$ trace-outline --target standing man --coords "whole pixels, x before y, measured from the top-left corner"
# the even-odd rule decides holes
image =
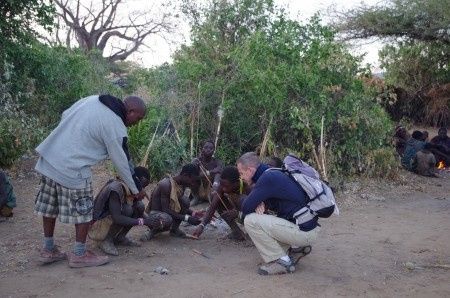
[[[254,243],[266,264],[259,267],[258,274],[267,275],[287,273],[295,270],[294,258],[296,253],[302,253],[301,247],[309,246],[317,237],[319,229],[317,218],[312,219],[307,228],[300,229],[295,223],[294,213],[306,206],[308,198],[305,192],[298,183],[279,170],[269,170],[268,166],[261,163],[259,157],[253,152],[248,152],[241,156],[236,163],[241,177],[246,183],[254,185],[249,195],[242,203],[242,211],[245,229]],[[267,209],[274,211],[276,215],[264,214]]]
[[[134,96],[127,97],[124,102],[119,99],[109,95],[94,95],[80,100],[73,104],[70,108],[63,112],[60,123],[36,149],[40,156],[34,169],[42,175],[39,191],[36,198],[35,207],[35,213],[43,216],[44,246],[40,252],[39,260],[43,263],[50,263],[68,258],[70,267],[86,267],[103,265],[109,261],[108,256],[98,256],[86,249],[86,239],[89,227],[93,217],[92,166],[109,157],[116,168],[119,175],[136,199],[142,199],[145,194],[138,180],[134,175],[127,144],[127,127],[131,126],[143,119],[146,113],[146,106],[141,98]],[[76,232],[76,241],[72,252],[67,255],[59,250],[54,244],[53,235],[57,216],[62,223],[74,224]]]

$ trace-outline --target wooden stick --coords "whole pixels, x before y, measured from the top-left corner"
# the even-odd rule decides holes
[[[274,117],[271,117],[265,133],[263,139],[263,141],[261,145],[260,156],[261,157],[265,156],[266,152],[267,143],[268,143],[270,136],[270,130],[273,118]]]
[[[321,123],[321,128],[320,147],[320,152],[322,165],[323,179],[326,181],[328,181],[326,168],[325,160],[324,141],[324,116],[322,116]]]
[[[154,132],[151,140],[146,150],[146,152],[143,159],[140,164],[142,166],[146,167],[147,165],[147,163],[149,152],[155,138],[157,131],[159,127],[160,121],[158,121],[157,126]]]
[[[187,234],[186,232],[186,238],[195,240],[199,240],[199,237],[195,236],[191,234]]]
[[[208,259],[210,259],[212,258],[208,256],[202,252],[196,249],[192,249],[193,252]]]
[[[193,158],[194,142],[194,113],[192,109],[191,114],[190,132],[190,156],[191,160]]]
[[[175,135],[177,139],[177,140],[180,144],[181,141],[180,136],[179,136],[177,128],[174,121],[172,119],[170,120],[173,126],[175,131]]]
[[[324,172],[322,170],[322,165],[320,161],[319,156],[316,151],[316,148],[314,143],[312,137],[311,129],[309,125],[309,121],[304,122],[305,125],[309,131],[309,136],[308,140],[312,143],[312,154],[314,158],[316,164],[320,173]],[[319,153],[320,155],[320,152]]]
[[[197,114],[196,116],[197,120],[196,137],[195,144],[195,148],[198,148],[199,146],[199,136],[200,118],[200,93],[201,81],[200,79],[197,89],[198,87],[197,105]]]
[[[222,95],[221,105],[219,106],[218,113],[219,121],[217,129],[216,134],[214,145],[215,145],[215,150],[217,150],[218,139],[219,137],[221,126],[222,120],[224,115],[223,114],[223,106],[224,102],[225,90],[223,90]]]
[[[212,187],[212,185],[211,181],[208,176],[206,170],[201,163],[201,161],[199,165],[199,166],[201,170],[205,176],[207,180],[211,187]],[[219,199],[227,211],[229,211],[229,210],[222,199],[220,195],[217,192],[217,195]]]
[[[429,268],[435,268],[446,269],[450,269],[450,265],[446,264],[431,264],[429,265],[418,265],[418,267]]]
[[[166,135],[167,134],[169,133],[170,124],[172,123],[168,122],[162,136],[163,139]]]

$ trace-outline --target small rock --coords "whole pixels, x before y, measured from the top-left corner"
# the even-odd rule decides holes
[[[168,269],[161,266],[158,266],[158,267],[154,269],[154,272],[158,273],[162,275],[166,275],[170,272],[169,271]]]
[[[414,270],[416,267],[416,265],[412,262],[406,262],[405,265],[406,268],[410,270]]]
[[[386,201],[386,198],[382,197],[383,196],[378,196],[371,194],[361,194],[360,197],[369,201]]]

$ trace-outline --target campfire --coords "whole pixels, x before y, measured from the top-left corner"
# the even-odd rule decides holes
[[[442,161],[439,161],[437,165],[437,169],[442,170],[446,169],[446,165],[444,161],[440,160]]]

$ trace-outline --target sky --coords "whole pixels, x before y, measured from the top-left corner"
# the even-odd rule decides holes
[[[153,37],[147,40],[148,47],[142,49],[137,53],[133,54],[129,59],[138,63],[146,67],[150,67],[160,65],[165,62],[171,62],[171,56],[181,44],[189,42],[189,25],[180,20],[179,28],[179,32],[170,44],[163,39],[158,37]],[[379,2],[379,0],[275,0],[276,6],[284,7],[292,19],[304,22],[318,11],[324,14],[330,6],[344,9],[348,9],[359,5],[362,3],[373,5]],[[350,47],[352,53],[356,55],[366,54],[363,63],[371,63],[373,71],[379,71],[378,52],[382,46],[381,42],[377,41],[360,41]],[[135,7],[141,3],[145,6],[144,1],[148,3],[147,0],[136,0],[131,2],[137,3]],[[325,18],[324,23],[328,22]]]

